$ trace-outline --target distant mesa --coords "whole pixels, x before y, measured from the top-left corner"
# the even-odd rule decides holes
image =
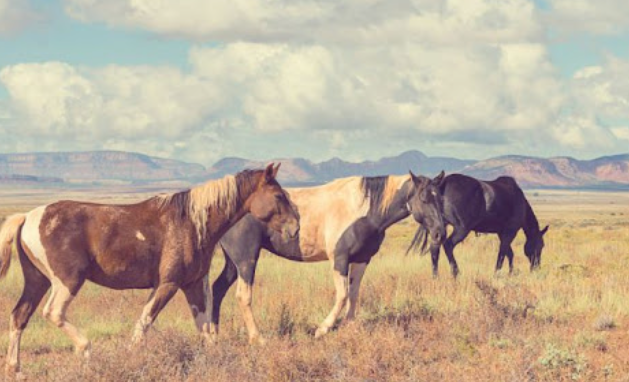
[[[602,157],[591,160],[580,160],[569,157],[544,158],[512,155],[497,157],[479,161],[458,159],[451,157],[430,157],[415,149],[393,156],[359,162],[351,162],[336,158],[317,163],[301,158],[277,158],[264,161],[233,157],[223,158],[207,169],[199,164],[155,157],[133,152],[109,151],[7,154],[0,154],[0,185],[28,184],[51,185],[108,185],[115,184],[138,185],[189,185],[235,173],[246,168],[259,168],[271,161],[282,162],[280,180],[286,185],[312,185],[319,184],[341,177],[354,176],[403,175],[410,169],[417,173],[433,176],[443,169],[448,173],[457,172],[488,180],[504,175],[513,176],[525,188],[576,188],[629,189],[629,154]]]
[[[131,183],[138,182],[150,182],[180,179],[188,179],[205,176],[205,168],[198,164],[192,164],[175,160],[152,157],[144,154],[115,151],[95,151],[91,152],[28,153],[20,154],[0,154],[0,177],[23,176],[29,176],[39,178],[51,178],[60,179],[67,183],[92,183],[97,184],[101,182],[119,181]],[[5,183],[4,179],[0,182]]]

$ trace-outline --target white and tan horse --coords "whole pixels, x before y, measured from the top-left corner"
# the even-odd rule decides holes
[[[339,179],[318,187],[286,189],[299,214],[301,231],[298,240],[285,240],[252,216],[247,216],[237,224],[221,239],[220,244],[226,256],[225,268],[213,285],[212,333],[217,336],[221,303],[228,289],[238,279],[237,295],[249,334],[250,342],[262,341],[251,309],[253,284],[257,262],[261,247],[286,259],[304,262],[330,261],[336,293],[336,299],[331,310],[316,332],[316,337],[326,334],[335,323],[343,308],[348,307],[346,318],[351,319],[355,316],[358,304],[359,287],[365,270],[373,255],[377,253],[384,238],[386,229],[395,223],[409,216],[409,201],[417,194],[416,177],[412,176],[354,177]]]
[[[5,368],[9,374],[20,372],[20,338],[33,312],[46,292],[51,288],[51,293],[43,311],[44,316],[68,335],[73,341],[77,352],[89,355],[90,342],[66,317],[67,308],[86,280],[113,289],[153,289],[152,294],[137,324],[134,336],[136,342],[142,338],[161,310],[179,289],[183,290],[189,304],[198,329],[203,335],[208,336],[209,317],[206,311],[207,301],[204,280],[208,272],[214,247],[223,234],[248,213],[260,219],[280,236],[295,236],[299,230],[298,219],[283,190],[275,180],[278,168],[270,165],[264,170],[249,170],[178,193],[155,197],[133,205],[107,205],[70,201],[62,201],[39,207],[27,213],[10,216],[0,231],[0,276],[5,274],[9,266],[12,244],[15,240],[24,276],[24,290],[11,315],[9,348]]]

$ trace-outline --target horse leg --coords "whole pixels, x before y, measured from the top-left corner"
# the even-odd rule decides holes
[[[470,231],[464,228],[454,226],[454,229],[452,233],[444,243],[444,249],[451,267],[452,274],[455,278],[459,275],[458,265],[454,257],[453,251],[455,246],[462,241],[463,241]]]
[[[66,318],[66,313],[69,306],[83,284],[85,280],[83,277],[75,276],[66,281],[68,285],[64,284],[60,279],[52,279],[52,289],[51,294],[43,310],[44,317],[67,334],[74,344],[75,348],[75,353],[87,357],[90,355],[90,341],[72,324]]]
[[[210,315],[208,309],[210,305],[211,296],[208,296],[209,288],[208,284],[209,280],[209,274],[200,279],[189,287],[183,290],[185,296],[189,305],[194,320],[198,331],[202,336],[204,340],[209,341],[211,340],[210,331]]]
[[[32,315],[50,286],[50,282],[30,261],[26,256],[20,253],[20,257],[24,278],[24,285],[22,294],[11,314],[10,321],[9,343],[6,361],[6,372],[10,380],[11,375],[17,376],[20,372],[20,350],[21,334],[26,327]]]
[[[257,262],[257,257],[253,264],[249,264],[248,266],[238,267],[238,276],[236,296],[239,302],[240,307],[247,329],[249,336],[249,343],[252,344],[257,343],[262,345],[266,342],[264,338],[261,337],[251,308],[252,302],[252,289],[255,275],[255,271]]]
[[[438,277],[438,266],[440,251],[440,244],[431,243],[430,248],[432,263],[433,277],[436,278]]]
[[[503,265],[505,256],[505,252],[503,251],[502,246],[500,246],[497,259],[495,271],[496,273],[501,270]]]
[[[237,268],[226,251],[224,249],[225,257],[225,264],[222,272],[212,285],[212,295],[210,331],[213,340],[218,341],[218,336],[220,316],[220,310],[224,297],[229,289],[237,279]]]
[[[503,233],[499,234],[500,243],[499,255],[496,272],[502,267],[502,265],[505,255],[507,256],[509,263],[509,273],[511,274],[513,271],[513,251],[511,247],[511,244],[517,234],[513,232]]]
[[[132,341],[135,345],[145,338],[145,334],[157,317],[158,314],[175,294],[179,288],[178,285],[171,282],[166,282],[161,284],[156,288],[149,301],[145,306],[142,314],[136,325]]]
[[[348,266],[347,259],[341,260],[339,255],[335,257],[333,268],[333,276],[336,292],[336,297],[335,302],[331,311],[318,328],[315,333],[315,338],[318,338],[328,333],[329,331],[334,325],[341,311],[347,302],[348,296]],[[337,264],[337,262],[342,264]]]
[[[349,282],[349,291],[348,308],[346,316],[346,320],[350,320],[354,319],[358,309],[359,291],[361,282],[368,263],[354,263],[350,265]]]

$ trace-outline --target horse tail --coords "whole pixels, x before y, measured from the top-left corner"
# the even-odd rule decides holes
[[[26,218],[26,214],[15,214],[8,217],[5,221],[0,230],[0,278],[5,276],[9,268],[11,262],[12,244],[18,231],[24,223]]]
[[[406,256],[411,250],[415,251],[420,250],[420,255],[426,254],[428,249],[428,231],[423,225],[419,225],[417,230],[406,252]]]

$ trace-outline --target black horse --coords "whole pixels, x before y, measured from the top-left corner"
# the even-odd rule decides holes
[[[435,210],[440,210],[444,225],[453,225],[453,231],[448,237],[442,236],[442,240],[434,240],[440,236],[432,235],[430,247],[433,269],[433,275],[437,276],[440,247],[443,246],[451,267],[453,277],[457,276],[459,272],[453,251],[455,246],[466,238],[471,231],[478,233],[496,233],[501,241],[495,271],[501,270],[506,255],[509,261],[509,272],[513,272],[513,252],[511,244],[519,230],[523,229],[526,236],[524,251],[530,262],[532,271],[541,265],[541,255],[544,244],[543,237],[549,227],[540,230],[538,221],[522,190],[512,177],[503,176],[491,181],[483,181],[460,174],[452,174],[442,178],[431,179],[423,178],[417,201],[421,205],[414,209],[413,217],[420,223],[427,219],[439,221],[432,216]],[[430,226],[421,224],[409,249],[421,247],[424,252],[427,246],[427,232]],[[443,227],[438,228],[443,232]]]

